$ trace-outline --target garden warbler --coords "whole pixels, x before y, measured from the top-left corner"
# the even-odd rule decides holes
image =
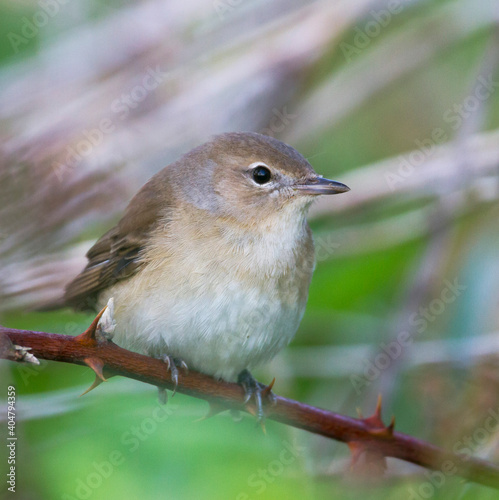
[[[249,369],[273,358],[294,337],[304,312],[315,261],[313,240],[306,218],[311,203],[319,195],[329,195],[350,191],[346,185],[318,176],[305,158],[290,146],[273,138],[254,133],[225,133],[194,149],[153,176],[131,200],[121,220],[98,240],[87,253],[88,265],[65,289],[64,304],[79,309],[100,309],[114,297],[116,326],[114,341],[123,347],[167,361],[176,384],[179,364],[227,381],[238,380],[250,398],[263,387],[252,378]]]

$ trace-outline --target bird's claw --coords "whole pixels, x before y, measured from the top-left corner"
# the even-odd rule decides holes
[[[248,370],[243,370],[238,377],[238,384],[242,386],[245,391],[244,405],[247,405],[252,399],[254,400],[255,414],[258,423],[265,429],[264,425],[265,417],[264,406],[269,405],[273,405],[277,402],[275,396],[271,390],[275,381],[275,378],[268,386],[258,382],[254,378]]]
[[[162,356],[162,358],[171,374],[171,380],[173,384],[173,389],[172,396],[175,395],[177,389],[178,383],[179,371],[179,367],[186,372],[188,372],[188,367],[186,363],[182,360],[169,355]]]

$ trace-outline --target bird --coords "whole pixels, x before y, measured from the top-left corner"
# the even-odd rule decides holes
[[[250,370],[270,360],[294,338],[304,313],[315,262],[313,237],[307,219],[308,208],[318,196],[349,192],[347,185],[321,177],[297,150],[275,138],[251,132],[230,132],[218,135],[192,150],[154,175],[131,200],[119,222],[102,236],[87,252],[87,266],[66,287],[60,305],[80,310],[98,311],[113,297],[116,328],[113,340],[122,347],[163,360],[168,364],[174,384],[178,384],[178,369],[187,367],[225,381],[238,382],[246,392],[246,401],[255,398],[259,416],[263,414],[261,396],[264,386],[253,378]]]

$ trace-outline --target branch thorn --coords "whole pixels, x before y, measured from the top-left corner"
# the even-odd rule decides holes
[[[261,395],[262,399],[266,399],[270,394],[274,385],[276,380],[275,377],[274,377],[271,383],[268,385],[263,389],[262,388]]]
[[[76,341],[82,344],[90,345],[94,345],[97,340],[96,335],[96,331],[98,323],[105,311],[107,306],[99,312],[90,325],[83,333],[75,337]]]
[[[81,397],[88,393],[100,385],[103,381],[96,375],[95,379],[91,386],[81,394],[80,395],[79,397]]]
[[[91,368],[96,374],[96,376],[104,382],[108,380],[103,376],[103,370],[104,364],[102,360],[98,358],[94,357],[90,357],[84,359],[85,364]]]
[[[265,419],[261,418],[263,419],[258,420],[258,424],[259,423],[264,435],[268,434],[267,433],[265,423]]]
[[[358,441],[351,441],[347,443],[352,455],[351,460],[350,468],[353,469],[361,465],[360,458],[363,457],[363,462],[362,467],[366,472],[377,473],[383,472],[386,468],[386,457],[380,452],[366,442]],[[374,412],[370,417],[363,418],[361,411],[357,409],[358,416],[366,426],[370,435],[377,438],[392,439],[395,425],[395,419],[393,416],[388,427],[382,422],[382,397],[380,393],[378,397],[376,407]]]

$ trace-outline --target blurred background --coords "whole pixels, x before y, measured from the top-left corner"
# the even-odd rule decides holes
[[[317,172],[350,185],[351,193],[317,203],[310,212],[318,259],[305,318],[291,346],[255,375],[266,383],[276,376],[275,393],[348,415],[372,414],[378,394],[383,394],[385,422],[395,415],[397,429],[453,450],[499,461],[499,6],[495,0],[314,0],[114,1],[0,0],[0,323],[8,327],[72,334],[83,332],[93,317],[71,312],[35,313],[33,307],[60,295],[63,287],[85,264],[84,253],[118,219],[128,200],[152,174],[217,132],[249,130],[272,135],[293,145],[307,157]],[[7,385],[14,384],[17,391],[17,495],[24,499],[179,499],[412,498],[493,499],[497,492],[390,459],[384,479],[350,473],[347,446],[268,421],[266,437],[248,416],[238,420],[227,413],[196,423],[207,411],[207,403],[178,394],[166,407],[158,406],[156,388],[117,377],[82,398],[77,398],[94,380],[90,369],[43,361],[38,368],[1,362],[1,419],[5,420]],[[7,450],[3,447],[0,470],[5,478]]]

